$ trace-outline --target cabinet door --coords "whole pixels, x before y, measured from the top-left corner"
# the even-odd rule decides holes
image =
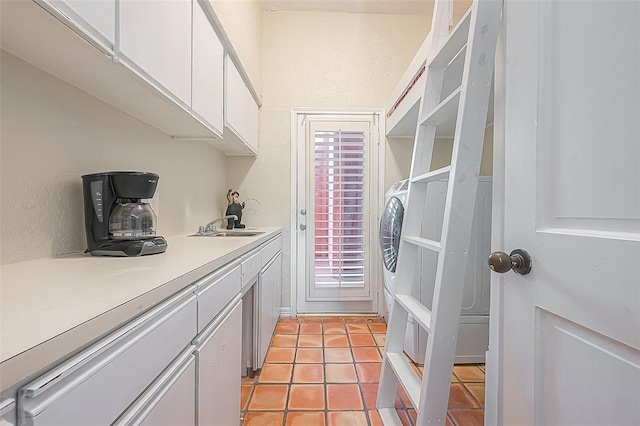
[[[261,368],[270,344],[273,331],[273,316],[274,294],[274,285],[273,262],[260,272],[258,286],[258,313],[259,317],[258,330],[258,363],[257,368]]]
[[[246,108],[245,112],[246,120],[246,135],[245,139],[250,148],[257,154],[258,150],[258,140],[259,118],[258,106],[248,88],[245,87],[246,101]]]
[[[272,332],[274,331],[280,316],[281,305],[281,301],[282,297],[281,294],[282,272],[282,256],[280,252],[276,258],[272,267],[274,280],[273,291],[274,293],[273,300]]]
[[[223,126],[223,94],[224,78],[223,74],[224,58],[224,49],[218,37],[199,3],[194,0],[193,9],[193,64],[192,105],[193,111],[207,122],[219,136],[222,136]]]
[[[202,426],[229,425],[236,425],[240,423],[241,368],[242,346],[242,303],[239,295],[202,334],[203,338],[196,343],[198,381],[197,400],[198,423]]]
[[[189,107],[191,106],[191,58],[192,0],[163,0],[151,1],[129,0],[119,0],[119,6],[120,40],[119,51],[122,56],[132,62],[141,71],[149,76]]]
[[[36,426],[54,425],[77,426],[104,424],[109,424],[133,402],[192,340],[196,333],[196,296],[192,294],[193,288],[189,287],[148,313],[126,325],[23,387],[19,392],[19,416],[25,419],[26,423]]]
[[[115,41],[115,36],[116,0],[50,0],[50,4],[55,7],[83,27],[83,29],[108,46],[108,47],[113,48]]]
[[[196,375],[194,347],[190,346],[171,363],[162,373],[113,424],[113,426],[143,425],[158,426],[195,426],[195,393]]]
[[[12,398],[7,398],[9,399],[0,400],[0,426],[14,426],[16,423],[16,419],[15,400]]]
[[[239,140],[255,153],[257,153],[258,141],[258,107],[250,92],[235,65],[229,56],[225,56],[225,130],[229,130],[235,138]]]

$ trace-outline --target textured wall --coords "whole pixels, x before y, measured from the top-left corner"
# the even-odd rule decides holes
[[[290,168],[290,117],[292,107],[351,108],[384,107],[387,99],[428,32],[431,18],[424,16],[401,16],[306,12],[264,12],[262,56],[263,84],[263,105],[260,112],[260,150],[258,159],[228,158],[228,182],[241,193],[241,199],[248,197],[260,199],[260,209],[250,215],[247,211],[247,224],[281,226],[284,231],[283,285],[283,306],[289,306],[290,282],[289,272],[290,264]]]
[[[1,98],[0,201],[1,263],[5,264],[82,251],[86,248],[81,186],[81,174],[113,170],[139,170],[157,172],[160,177],[158,189],[160,196],[158,234],[167,236],[192,232],[218,214],[225,202],[226,182],[226,165],[224,156],[205,142],[179,142],[149,126],[3,51],[1,58]]]
[[[258,0],[210,0],[212,6],[224,28],[242,64],[258,94],[262,94],[262,9]]]

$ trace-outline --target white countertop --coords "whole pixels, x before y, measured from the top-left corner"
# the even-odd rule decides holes
[[[96,257],[80,254],[1,266],[0,272],[0,390],[13,385],[108,332],[197,280],[263,243],[281,232],[279,228],[258,228],[266,233],[251,237],[168,237],[168,250],[162,254],[137,257]]]

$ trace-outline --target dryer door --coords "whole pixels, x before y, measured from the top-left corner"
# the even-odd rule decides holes
[[[400,240],[404,210],[403,204],[399,198],[394,196],[387,201],[380,223],[380,233],[379,238],[383,261],[385,268],[391,272],[395,272],[396,268],[397,258]]]

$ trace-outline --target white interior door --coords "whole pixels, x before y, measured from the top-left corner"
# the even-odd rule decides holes
[[[504,251],[520,248],[528,251],[533,260],[533,269],[527,276],[508,272],[502,276],[502,425],[640,425],[640,135],[637,124],[640,117],[640,1],[505,1],[504,136],[505,160]]]
[[[297,208],[296,214],[297,220],[297,311],[301,313],[327,313],[376,312],[378,288],[373,259],[377,245],[376,235],[377,225],[377,142],[377,117],[370,113],[361,115],[345,114],[305,114],[300,122],[298,143]]]

